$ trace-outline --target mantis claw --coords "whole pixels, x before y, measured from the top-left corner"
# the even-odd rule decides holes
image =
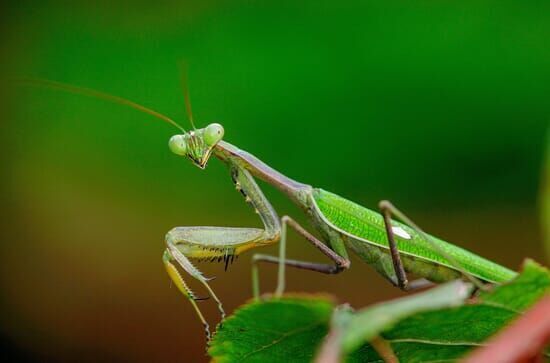
[[[204,297],[194,297],[193,300],[198,301],[204,301],[210,299],[210,296],[206,296]]]

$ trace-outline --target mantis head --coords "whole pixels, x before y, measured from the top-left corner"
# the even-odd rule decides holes
[[[169,141],[169,147],[171,151],[180,156],[187,156],[194,164],[202,169],[204,169],[208,161],[213,149],[219,141],[221,141],[224,135],[224,130],[223,126],[217,123],[213,123],[204,128],[193,130],[185,133],[172,136]]]

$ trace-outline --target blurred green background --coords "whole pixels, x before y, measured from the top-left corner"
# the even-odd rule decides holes
[[[195,117],[201,126],[216,120],[226,127],[226,140],[252,153],[294,179],[328,189],[372,208],[381,199],[390,199],[428,231],[515,269],[527,255],[546,263],[537,201],[550,112],[550,2],[476,1],[455,2],[363,1],[242,2],[234,1],[85,3],[24,1],[2,6],[1,67],[5,81],[17,77],[41,77],[88,87],[129,98],[175,118],[186,127],[178,64],[184,59],[189,65],[189,83]],[[206,361],[202,328],[191,307],[170,284],[161,262],[165,232],[177,225],[260,226],[260,222],[235,190],[224,167],[214,159],[204,172],[169,152],[166,140],[177,131],[149,116],[115,104],[47,89],[16,87],[9,81],[2,83],[2,242],[0,246],[0,327],[5,351],[20,360],[61,361]],[[335,277],[300,271],[288,271],[288,291],[327,292],[357,307],[402,294],[356,258],[351,270]],[[207,276],[219,276],[212,284],[230,312],[251,297],[249,252],[224,274],[222,264],[199,264]],[[288,256],[324,261],[318,252],[293,235]],[[280,214],[299,215],[298,210],[268,185],[263,188]],[[264,292],[275,287],[275,267],[266,265],[261,271]],[[218,317],[213,302],[200,304],[213,325]],[[262,252],[276,252],[276,246]]]

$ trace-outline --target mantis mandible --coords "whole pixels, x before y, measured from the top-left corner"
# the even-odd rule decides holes
[[[447,281],[462,277],[472,280],[478,287],[483,288],[482,283],[503,283],[516,276],[516,272],[492,262],[457,246],[427,234],[388,201],[380,201],[378,213],[330,192],[289,178],[249,153],[223,140],[224,128],[219,123],[213,123],[203,128],[195,129],[188,93],[184,93],[187,112],[194,129],[188,132],[171,119],[157,112],[128,100],[89,89],[45,80],[24,80],[28,83],[61,89],[124,104],[150,114],[179,128],[183,132],[170,138],[169,147],[174,154],[187,158],[197,167],[204,170],[212,156],[226,165],[236,188],[259,216],[264,228],[207,227],[203,226],[176,227],[167,233],[163,261],[168,274],[181,293],[189,299],[205,329],[206,337],[210,339],[209,326],[197,304],[199,299],[187,285],[178,267],[203,284],[209,294],[216,302],[223,322],[225,313],[221,302],[209,285],[208,280],[192,263],[193,259],[223,260],[226,267],[235,257],[250,249],[273,244],[279,242],[279,256],[256,254],[252,255],[252,288],[255,299],[260,295],[258,266],[259,262],[278,264],[278,280],[274,295],[279,298],[285,290],[285,266],[320,272],[326,274],[336,274],[350,268],[348,249],[352,251],[394,285],[404,290]],[[276,188],[300,208],[319,237],[313,234],[289,216],[279,216],[256,182],[255,177]],[[286,259],[287,231],[290,227],[328,258],[332,262],[328,264]],[[409,282],[407,274],[413,274],[420,279]],[[403,222],[393,221],[392,216],[397,218]]]

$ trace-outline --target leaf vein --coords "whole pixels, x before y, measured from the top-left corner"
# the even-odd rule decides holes
[[[325,324],[325,320],[316,322],[304,327],[291,330],[281,335],[281,336],[270,343],[252,351],[242,356],[242,363],[253,355],[264,350],[268,349],[268,348],[277,344],[290,336],[308,331],[314,329],[319,326]]]
[[[475,342],[461,341],[463,342],[456,341],[458,342],[441,341],[429,340],[409,338],[403,338],[399,339],[388,339],[389,342],[396,343],[416,343],[434,345],[458,346],[484,346],[484,344],[479,343]]]

